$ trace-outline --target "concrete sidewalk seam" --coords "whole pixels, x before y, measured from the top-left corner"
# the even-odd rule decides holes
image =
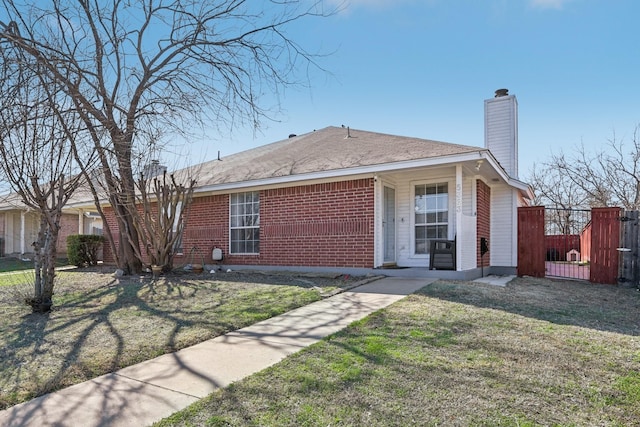
[[[201,396],[194,395],[180,391],[170,388],[161,386],[148,381],[141,380],[115,372],[114,375],[118,377],[124,378],[131,381],[149,386],[160,389],[179,394],[192,398],[197,399],[202,399]]]

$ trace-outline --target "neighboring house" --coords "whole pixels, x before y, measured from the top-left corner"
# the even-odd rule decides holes
[[[26,207],[15,193],[0,196],[0,256],[27,257],[33,253],[32,243],[36,241],[40,223],[40,215],[31,208]],[[67,236],[74,234],[102,234],[102,220],[95,210],[89,206],[85,209],[68,206],[63,211],[60,223],[61,228],[57,245],[58,256],[66,256],[66,244]],[[70,202],[80,199],[84,200],[88,197],[79,191]]]
[[[297,269],[361,273],[378,268],[397,268],[384,273],[401,274],[402,267],[420,268],[424,275],[458,278],[474,278],[482,274],[515,274],[517,265],[517,207],[528,203],[532,196],[530,187],[518,180],[517,149],[517,100],[505,90],[498,90],[495,97],[485,101],[485,147],[475,147],[338,127],[329,127],[198,165],[175,173],[196,175],[198,182],[182,239],[182,250],[175,263],[215,263],[213,249],[222,250],[224,268]],[[108,221],[114,231],[117,227],[111,212],[107,207]],[[435,247],[437,254],[431,254],[433,240],[445,240]],[[435,259],[436,267],[454,270],[428,270]],[[105,262],[114,259],[105,246]]]

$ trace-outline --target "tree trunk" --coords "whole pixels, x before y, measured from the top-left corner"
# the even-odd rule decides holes
[[[138,241],[137,235],[128,235],[120,230],[119,234],[120,238],[119,253],[120,264],[118,267],[123,270],[126,275],[134,274],[138,274],[142,272],[142,263],[137,256],[133,244],[128,240],[130,239]]]
[[[134,222],[136,218],[130,213],[130,209],[136,209],[135,203],[126,203],[131,206],[127,206],[119,201],[115,201],[116,197],[111,197],[112,206],[113,206],[117,221],[119,240],[117,262],[118,260],[118,268],[122,270],[127,275],[134,274],[138,274],[142,272],[142,263],[139,257],[139,237]]]
[[[59,232],[59,214],[49,222],[43,213],[41,217],[40,228],[38,235],[38,240],[33,244],[34,253],[35,282],[34,297],[27,302],[31,306],[34,313],[45,313],[50,311],[53,305],[53,293],[55,281],[55,267],[57,251],[56,245]]]

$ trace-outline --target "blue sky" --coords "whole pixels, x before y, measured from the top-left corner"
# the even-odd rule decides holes
[[[310,88],[288,89],[279,98],[282,111],[275,122],[265,122],[262,130],[256,134],[249,128],[234,129],[230,134],[213,134],[189,147],[191,159],[206,160],[215,158],[219,149],[222,156],[286,138],[291,133],[300,134],[328,126],[341,126],[483,147],[483,100],[492,97],[496,89],[505,88],[518,97],[520,177],[525,179],[534,162],[540,162],[561,150],[569,152],[582,142],[589,150],[601,147],[614,136],[630,140],[636,125],[640,124],[640,0],[349,0],[336,16],[310,21],[290,29],[289,35],[311,51],[334,52],[319,62],[328,72],[311,71]],[[276,102],[267,95],[264,100],[268,104]]]

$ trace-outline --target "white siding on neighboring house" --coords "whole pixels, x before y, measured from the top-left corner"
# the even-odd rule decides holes
[[[40,222],[37,214],[26,212],[18,212],[14,211],[5,213],[5,223],[4,248],[5,254],[16,254],[33,253],[33,248],[32,243],[37,240],[37,236]]]
[[[5,221],[4,250],[4,254],[11,254],[17,251],[14,247],[17,237],[19,240],[19,234],[14,234],[16,233],[15,228],[14,214],[7,212],[5,215]],[[17,233],[19,233],[19,228],[18,229]],[[18,222],[18,228],[19,224]]]
[[[516,226],[517,214],[517,191],[505,185],[491,186],[491,231],[490,242],[491,266],[506,267],[513,267],[517,266],[517,230]]]
[[[21,253],[22,247],[22,226],[23,228],[22,221],[20,212],[11,215],[12,225],[11,229],[13,233],[7,238],[11,240],[12,253]]]

